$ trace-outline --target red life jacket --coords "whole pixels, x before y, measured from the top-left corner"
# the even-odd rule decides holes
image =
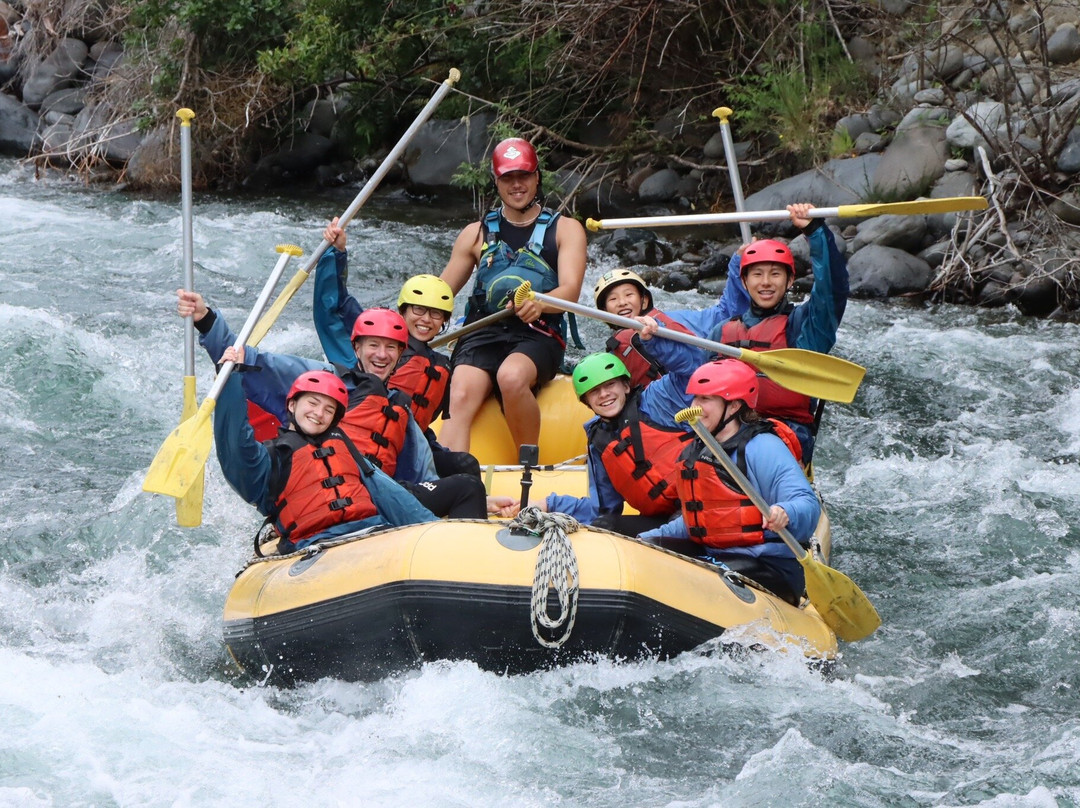
[[[652,356],[636,330],[627,328],[616,331],[607,341],[605,350],[621,358],[631,377],[631,386],[644,386],[666,374],[666,368]],[[645,314],[654,318],[665,328],[687,334],[694,333],[681,324],[655,308]]]
[[[422,430],[426,430],[439,412],[443,411],[450,373],[449,359],[410,336],[409,344],[388,381],[388,387],[401,391],[410,397],[410,406],[414,418]]]
[[[597,453],[616,491],[641,514],[647,516],[664,516],[674,514],[679,506],[675,485],[678,457],[693,434],[673,426],[664,426],[642,416],[640,409],[640,391],[635,390],[628,398],[623,410],[615,421],[599,420],[590,426],[588,433],[590,448]]]
[[[361,520],[377,515],[378,511],[361,476],[357,449],[340,430],[335,427],[314,440],[294,430],[285,430],[268,444],[268,449],[281,458],[269,487],[275,503],[272,517],[281,536],[290,541],[296,542],[343,523]]]
[[[391,398],[397,393],[392,394],[378,377],[355,368],[343,375],[353,385],[349,399],[349,407],[340,423],[340,428],[353,442],[361,453],[391,477],[396,469],[398,456],[404,445],[410,414],[409,408]]]
[[[761,544],[767,541],[783,541],[778,538],[764,536],[762,513],[720,465],[708,448],[696,441],[682,453],[676,481],[677,496],[681,502],[683,516],[691,539],[706,546],[723,549]],[[800,443],[790,428],[778,421],[762,420],[744,426],[737,435],[722,445],[726,452],[737,451],[739,469],[745,474],[745,446],[753,437],[764,432],[776,433],[794,454]],[[796,459],[802,454],[799,449]]]
[[[786,330],[790,308],[784,311],[767,317],[757,324],[748,328],[740,318],[730,320],[722,326],[721,343],[757,351],[769,351],[787,347]],[[764,416],[783,418],[806,424],[814,423],[810,397],[787,390],[759,373],[759,399],[755,410]]]

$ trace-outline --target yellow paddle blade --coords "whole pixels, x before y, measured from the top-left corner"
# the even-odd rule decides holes
[[[757,368],[779,385],[795,392],[815,398],[844,403],[851,403],[867,370],[855,363],[830,355],[802,349],[781,349],[764,352],[756,352],[743,349],[738,358]]]
[[[303,284],[309,276],[309,272],[302,269],[296,272],[271,306],[258,321],[251,332],[246,344],[256,348],[287,304]]]
[[[177,524],[182,527],[199,527],[202,522],[204,484],[204,473],[201,469],[197,478],[187,493],[182,497],[177,499],[175,504]],[[198,408],[196,393],[196,381],[194,376],[183,376],[183,389],[184,395],[181,422],[186,421],[197,414]]]
[[[839,217],[866,217],[882,215],[910,215],[985,210],[988,206],[987,200],[979,195],[969,197],[954,197],[935,199],[927,199],[893,203],[842,205],[837,208]]]
[[[844,574],[813,559],[807,554],[799,559],[804,569],[807,596],[826,624],[842,639],[848,642],[855,642],[872,634],[881,624],[881,619],[873,605],[857,585]]]
[[[215,399],[207,398],[193,417],[180,424],[164,441],[153,461],[143,483],[143,490],[180,498],[188,492],[202,473],[212,445],[212,430],[210,418],[216,403]]]

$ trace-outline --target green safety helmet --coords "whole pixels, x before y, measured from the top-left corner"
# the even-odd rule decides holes
[[[575,393],[580,400],[589,391],[610,380],[622,377],[629,382],[630,374],[621,359],[611,353],[603,352],[590,355],[581,360],[574,369],[572,377]]]

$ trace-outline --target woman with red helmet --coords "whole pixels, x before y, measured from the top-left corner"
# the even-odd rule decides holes
[[[247,417],[247,406],[239,373],[232,374],[221,393],[214,410],[214,433],[218,458],[226,480],[248,502],[265,515],[279,537],[278,552],[291,552],[315,541],[378,525],[403,525],[432,520],[436,517],[407,491],[377,469],[357,448],[340,426],[349,404],[349,393],[342,379],[329,371],[311,370],[300,373],[285,395],[287,416],[277,437],[263,443],[256,441]],[[231,346],[222,354],[222,361],[242,362],[243,356]]]
[[[285,398],[293,380],[302,373],[321,370],[337,373],[348,392],[348,405],[339,426],[365,458],[395,479],[437,516],[456,518],[483,518],[509,498],[488,500],[480,477],[460,473],[440,479],[436,473],[429,443],[413,418],[406,395],[387,388],[386,383],[405,347],[408,331],[402,315],[388,309],[368,309],[358,318],[351,332],[355,363],[351,367],[317,362],[290,355],[265,352],[247,345],[242,361],[261,372],[241,374],[244,396],[286,423],[288,409]],[[179,316],[192,316],[204,347],[211,357],[220,356],[237,340],[221,316],[207,307],[200,294],[177,289]]]
[[[564,316],[561,311],[531,299],[515,306],[512,292],[526,279],[535,290],[576,303],[586,268],[586,235],[581,223],[545,208],[541,201],[541,176],[535,148],[522,138],[509,138],[496,145],[492,157],[492,172],[501,205],[460,231],[441,277],[457,295],[472,278],[473,284],[466,310],[467,323],[504,308],[514,308],[515,315],[464,337],[455,346],[448,418],[440,435],[448,449],[468,451],[472,423],[482,404],[493,393],[500,398],[514,444],[537,444],[540,430],[540,412],[534,391],[555,376],[564,355]]]
[[[682,453],[675,482],[682,513],[662,527],[640,534],[640,538],[661,543],[674,539],[693,542],[693,552],[749,577],[791,603],[799,603],[805,584],[802,566],[774,530],[785,527],[806,547],[820,516],[820,504],[792,450],[798,445],[793,435],[777,436],[786,429],[778,422],[760,418],[754,409],[760,398],[761,381],[752,367],[733,358],[705,364],[693,373],[685,391],[702,411],[701,421],[771,506],[767,520],[726,473],[703,443],[695,438]]]

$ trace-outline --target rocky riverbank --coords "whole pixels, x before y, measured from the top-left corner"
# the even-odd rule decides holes
[[[863,202],[982,195],[993,203],[988,212],[831,221],[848,255],[854,296],[928,295],[988,306],[1016,303],[1025,314],[1064,316],[1078,307],[1080,188],[1080,37],[1073,5],[1032,6],[994,2],[976,8],[959,8],[936,40],[897,61],[857,35],[844,43],[849,54],[883,85],[877,103],[838,120],[835,141],[846,145],[845,154],[811,170],[759,188],[760,143],[736,142],[736,156],[747,184],[747,209],[772,210],[801,199],[829,207]],[[172,183],[176,175],[175,121],[152,125],[110,103],[109,85],[123,72],[124,53],[118,34],[104,25],[54,40],[45,51],[24,46],[43,22],[0,0],[0,150],[47,165],[141,188]],[[552,143],[545,179],[551,200],[563,202],[580,215],[600,217],[681,213],[733,206],[722,139],[716,123],[683,109],[656,122],[653,130],[669,144],[667,155],[645,154],[619,166],[580,159],[580,147],[604,151],[603,135],[592,144]],[[331,95],[309,103],[296,116],[295,134],[244,172],[250,188],[266,188],[303,181],[326,185],[358,182],[377,165],[378,154],[361,161],[341,160],[340,99]],[[495,114],[482,111],[462,120],[428,122],[415,138],[396,172],[386,179],[419,193],[444,193],[462,164],[483,162]],[[717,227],[674,242],[668,232],[617,232],[596,238],[599,244],[633,266],[668,264],[658,281],[671,287],[698,285],[723,271],[737,231]],[[906,0],[892,0],[898,19],[908,10]],[[761,226],[761,232],[789,236],[782,226]]]

